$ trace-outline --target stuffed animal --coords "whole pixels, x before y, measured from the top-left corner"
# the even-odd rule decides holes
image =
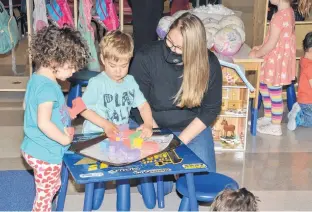
[[[164,39],[169,30],[172,23],[179,17],[186,12],[189,12],[195,15],[202,21],[206,31],[207,47],[209,49],[214,48],[216,52],[226,56],[231,56],[238,52],[241,47],[245,41],[246,37],[244,29],[244,24],[240,17],[233,11],[227,8],[222,5],[214,5],[208,4],[207,6],[203,6],[189,10],[183,10],[177,12],[171,16],[164,16],[160,21],[156,30],[159,38]]]
[[[226,56],[231,56],[238,52],[243,42],[242,43],[242,39],[240,35],[236,30],[229,27],[227,27],[220,29],[216,34],[214,40],[214,49],[219,53]]]

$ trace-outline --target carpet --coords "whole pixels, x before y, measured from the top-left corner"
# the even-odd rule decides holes
[[[35,187],[33,173],[32,171],[10,170],[12,171],[0,171],[0,211],[31,211],[33,202],[35,195]]]

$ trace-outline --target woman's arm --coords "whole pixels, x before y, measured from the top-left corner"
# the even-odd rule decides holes
[[[189,143],[192,140],[206,128],[210,126],[214,122],[221,110],[222,100],[222,72],[220,64],[217,58],[213,53],[209,53],[210,71],[210,76],[208,90],[205,94],[197,116],[181,133],[179,137],[185,144]]]
[[[53,106],[53,102],[45,102],[38,105],[38,118],[37,123],[38,121],[38,127],[46,136],[55,141],[65,146],[70,144],[72,142],[72,138],[64,133],[52,122],[51,121],[52,110]]]
[[[184,144],[188,144],[191,141],[205,129],[206,129],[206,125],[198,118],[195,118],[181,133],[179,136],[179,138]]]

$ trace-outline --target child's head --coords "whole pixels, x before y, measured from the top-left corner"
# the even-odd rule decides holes
[[[104,66],[104,69],[108,76],[113,80],[119,82],[127,75],[130,61],[133,55],[133,50],[134,46],[132,37],[128,34],[118,30],[112,31],[107,33],[101,41],[100,44],[100,54],[101,60]]]
[[[89,58],[89,52],[88,48],[86,44],[82,38],[79,32],[74,30],[70,28],[61,28],[61,29],[51,25],[52,26],[46,27],[39,31],[33,36],[30,51],[31,51],[32,59],[35,63],[37,68],[39,69],[43,67],[52,69],[54,74],[56,78],[61,80],[65,80],[71,76],[75,71],[80,69],[84,67],[87,63]]]
[[[312,32],[308,32],[310,33],[307,33],[303,41],[303,48],[305,53],[310,52],[312,52]]]
[[[227,189],[224,190],[216,197],[211,206],[211,211],[258,211],[258,198],[256,197],[250,192],[246,189],[242,188],[237,190]]]

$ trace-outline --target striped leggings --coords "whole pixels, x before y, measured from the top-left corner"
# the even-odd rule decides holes
[[[264,116],[272,119],[272,123],[275,124],[281,124],[283,112],[283,107],[282,90],[282,86],[269,86],[265,84],[261,83],[260,84],[260,92],[262,96],[264,108]]]

